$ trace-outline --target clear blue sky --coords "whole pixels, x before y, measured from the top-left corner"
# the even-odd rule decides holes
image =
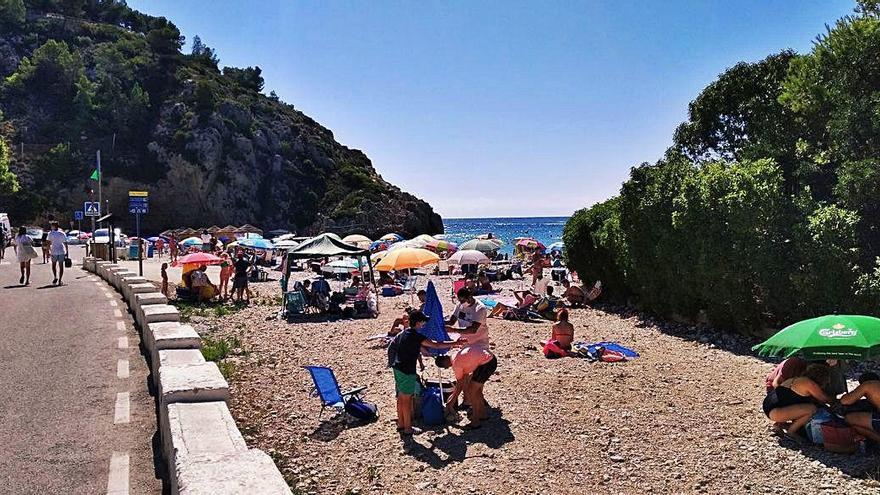
[[[218,52],[222,65],[261,67],[269,90],[331,129],[340,143],[365,151],[382,177],[425,199],[446,217],[567,215],[580,208],[616,195],[631,166],[659,158],[669,145],[674,128],[686,117],[687,104],[724,69],[742,60],[757,60],[787,47],[806,53],[816,35],[855,6],[852,0],[745,0],[526,2],[417,1],[157,0],[128,0],[132,8],[171,19],[190,41],[195,34]]]

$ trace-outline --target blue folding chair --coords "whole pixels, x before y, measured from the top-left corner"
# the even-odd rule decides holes
[[[346,392],[342,392],[337,381],[333,371],[329,367],[313,366],[304,366],[305,369],[309,371],[315,386],[311,395],[320,398],[322,403],[321,411],[319,415],[319,420],[327,406],[342,412],[345,407],[346,402],[353,398],[360,399],[360,393],[364,391],[368,387],[364,386],[355,388]]]

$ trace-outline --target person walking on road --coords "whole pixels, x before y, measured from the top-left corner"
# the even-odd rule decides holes
[[[19,230],[14,242],[14,248],[21,272],[19,283],[23,285],[28,285],[31,271],[31,260],[39,256],[33,246],[33,239],[27,235],[27,230],[23,225]]]
[[[168,245],[169,247],[169,251],[171,262],[173,263],[177,260],[178,254],[178,242],[174,234],[172,234],[169,239]]]
[[[69,249],[66,234],[60,230],[57,222],[54,221],[50,223],[51,230],[47,237],[47,241],[50,245],[49,248],[50,250],[53,276],[53,284],[63,285],[62,279],[64,274],[65,262],[69,255]]]
[[[244,294],[247,296],[247,302],[249,302],[250,296],[250,292],[248,288],[248,273],[251,268],[251,263],[246,259],[242,250],[238,250],[236,260],[233,265],[234,271],[233,286],[233,290],[235,298],[235,302],[240,303]]]
[[[0,224],[0,261],[4,260],[7,244],[7,234],[4,226]]]

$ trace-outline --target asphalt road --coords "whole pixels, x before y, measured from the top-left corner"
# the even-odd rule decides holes
[[[0,493],[21,494],[84,494],[111,493],[153,494],[162,493],[162,481],[158,479],[154,451],[159,452],[156,434],[156,405],[148,389],[148,368],[139,348],[140,340],[122,298],[98,277],[92,276],[77,266],[83,248],[70,246],[75,265],[64,274],[65,286],[53,287],[51,268],[38,262],[32,265],[31,285],[19,286],[19,271],[11,248],[0,266]]]

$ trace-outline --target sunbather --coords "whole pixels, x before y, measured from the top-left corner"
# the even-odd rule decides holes
[[[855,404],[864,398],[873,406],[874,410],[869,412],[852,412],[846,415],[845,420],[860,434],[875,441],[880,443],[880,376],[872,372],[866,372],[859,377],[859,386],[852,391],[843,395],[840,399],[841,405],[850,406]]]
[[[552,326],[551,340],[544,342],[543,352],[547,358],[556,358],[568,356],[570,352],[574,338],[574,327],[569,321],[569,314],[567,309],[563,308],[557,311],[556,316],[556,321]]]
[[[409,313],[415,309],[419,311],[424,311],[424,308],[426,300],[426,291],[422,289],[417,292],[417,296],[420,304],[418,308],[407,307],[403,315],[393,321],[391,328],[388,332],[390,338],[409,326],[408,317]]]
[[[533,295],[528,291],[523,292],[520,297],[517,297],[518,302],[516,306],[510,306],[498,301],[489,314],[490,317],[503,318],[507,317],[509,311],[525,311],[533,304],[538,301],[538,298]]]
[[[484,271],[479,271],[476,282],[477,288],[476,294],[489,294],[493,292],[493,288],[490,281],[488,277]]]
[[[417,383],[416,364],[423,348],[434,349],[448,349],[460,342],[454,341],[439,342],[428,339],[418,331],[430,318],[420,311],[413,311],[408,315],[409,327],[397,335],[389,348],[389,361],[392,367],[397,394],[397,414],[398,432],[406,436],[421,432],[417,429],[412,427],[412,399],[415,392]]]
[[[787,380],[769,392],[763,402],[763,411],[772,422],[778,427],[786,423],[791,422],[790,426],[784,432],[787,436],[796,441],[800,442],[800,438],[795,435],[810,419],[817,409],[817,404],[830,404],[836,400],[828,395],[821,389],[829,382],[829,368],[825,365],[813,364],[808,366],[803,376]]]
[[[564,289],[562,297],[567,300],[571,307],[580,307],[584,305],[586,301],[586,294],[582,288],[578,286],[573,286],[568,279],[563,279],[561,283]]]

